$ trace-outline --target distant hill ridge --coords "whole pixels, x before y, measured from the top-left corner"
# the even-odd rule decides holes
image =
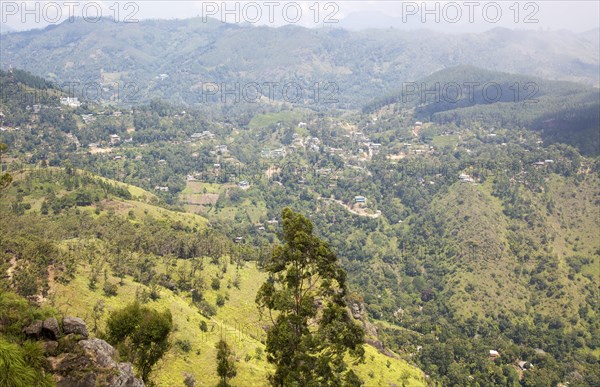
[[[591,85],[600,84],[598,43],[593,34],[578,34],[567,32],[516,31],[500,28],[477,34],[446,35],[424,30],[415,31],[383,30],[349,31],[341,29],[310,29],[294,26],[275,28],[232,25],[199,18],[180,20],[147,20],[136,23],[115,23],[106,19],[92,24],[80,19],[43,29],[12,33],[3,37],[1,67],[15,66],[62,84],[69,82],[98,82],[106,85],[131,83],[136,85],[136,96],[143,100],[158,96],[174,102],[195,103],[203,101],[202,84],[227,82],[229,89],[234,88],[234,83],[295,82],[302,87],[303,97],[297,103],[313,103],[314,83],[336,83],[337,90],[329,90],[344,108],[358,108],[367,101],[391,92],[404,82],[415,81],[444,68],[469,65],[551,79],[569,80]],[[277,89],[275,99],[282,99],[282,89]]]

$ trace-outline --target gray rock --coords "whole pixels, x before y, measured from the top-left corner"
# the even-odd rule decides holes
[[[109,344],[105,341],[97,338],[91,338],[93,339],[83,340],[78,343],[84,350],[86,354],[93,359],[94,363],[98,366],[102,368],[115,368],[117,364],[114,359],[116,352],[114,348]]]
[[[59,345],[57,341],[47,341],[43,342],[43,351],[45,355],[54,355],[57,353]]]
[[[143,382],[135,377],[133,369],[131,363],[119,363],[117,367],[118,370],[118,374],[111,374],[107,379],[107,385],[113,387],[143,387],[145,386]]]
[[[42,327],[42,335],[47,338],[51,340],[55,340],[59,338],[60,336],[60,331],[59,324],[56,318],[52,317],[48,318],[43,322]]]
[[[69,353],[63,353],[55,357],[48,357],[47,360],[57,382],[57,387],[92,387],[96,386],[117,387],[145,387],[144,382],[136,378],[131,363],[118,363],[114,360],[116,355],[115,349],[104,340],[93,338],[79,341]]]
[[[56,387],[96,387],[96,375],[93,373],[88,373],[82,376],[72,376],[66,377],[57,382]]]
[[[25,333],[28,337],[32,338],[37,339],[41,336],[43,324],[44,323],[40,320],[35,320],[35,321],[31,323],[28,327],[23,328],[23,333]]]
[[[86,324],[81,318],[75,317],[65,317],[63,320],[63,332],[66,334],[76,334],[81,336],[84,338],[88,338],[88,332]]]
[[[80,354],[70,353],[62,354],[55,358],[48,358],[49,363],[52,370],[61,375],[67,377],[75,373],[79,374],[83,371],[88,370],[93,367],[93,361],[88,357]]]

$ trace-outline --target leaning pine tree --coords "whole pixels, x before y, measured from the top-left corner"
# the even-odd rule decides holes
[[[336,386],[361,384],[353,372],[348,370],[344,359],[347,353],[357,362],[364,360],[364,330],[350,317],[344,298],[346,291],[346,273],[338,264],[337,258],[326,243],[313,234],[313,225],[307,218],[286,208],[283,212],[283,245],[277,247],[266,267],[270,277],[261,287],[257,295],[256,301],[261,311],[267,311],[273,324],[267,334],[266,350],[269,362],[275,365],[276,369],[270,380],[273,386]]]

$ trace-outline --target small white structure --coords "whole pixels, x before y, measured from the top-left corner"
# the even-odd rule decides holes
[[[81,104],[77,97],[61,97],[60,99],[60,103],[63,105],[76,108],[77,106],[78,108]]]

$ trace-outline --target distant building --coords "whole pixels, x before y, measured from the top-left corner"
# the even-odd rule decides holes
[[[530,369],[534,367],[534,365],[529,362],[525,361],[517,361],[517,364],[522,371],[525,371]]]
[[[489,353],[490,359],[494,360],[501,355],[499,353],[497,350],[489,350]]]
[[[474,180],[470,175],[466,174],[460,174],[459,176],[459,180],[464,183],[470,183],[474,182]]]
[[[248,181],[243,181],[239,182],[238,186],[242,189],[247,189],[251,186],[250,185]]]
[[[355,203],[366,203],[367,200],[366,197],[362,196],[355,196],[354,201],[355,199]]]
[[[61,97],[60,99],[60,103],[63,105],[71,107],[78,107],[82,104],[78,101],[78,98],[76,97]]]
[[[159,191],[168,192],[169,190],[170,189],[166,186],[157,186],[156,185],[155,190]]]
[[[120,136],[116,134],[111,134],[110,137],[110,142],[113,146],[114,145],[118,144],[121,140]]]

